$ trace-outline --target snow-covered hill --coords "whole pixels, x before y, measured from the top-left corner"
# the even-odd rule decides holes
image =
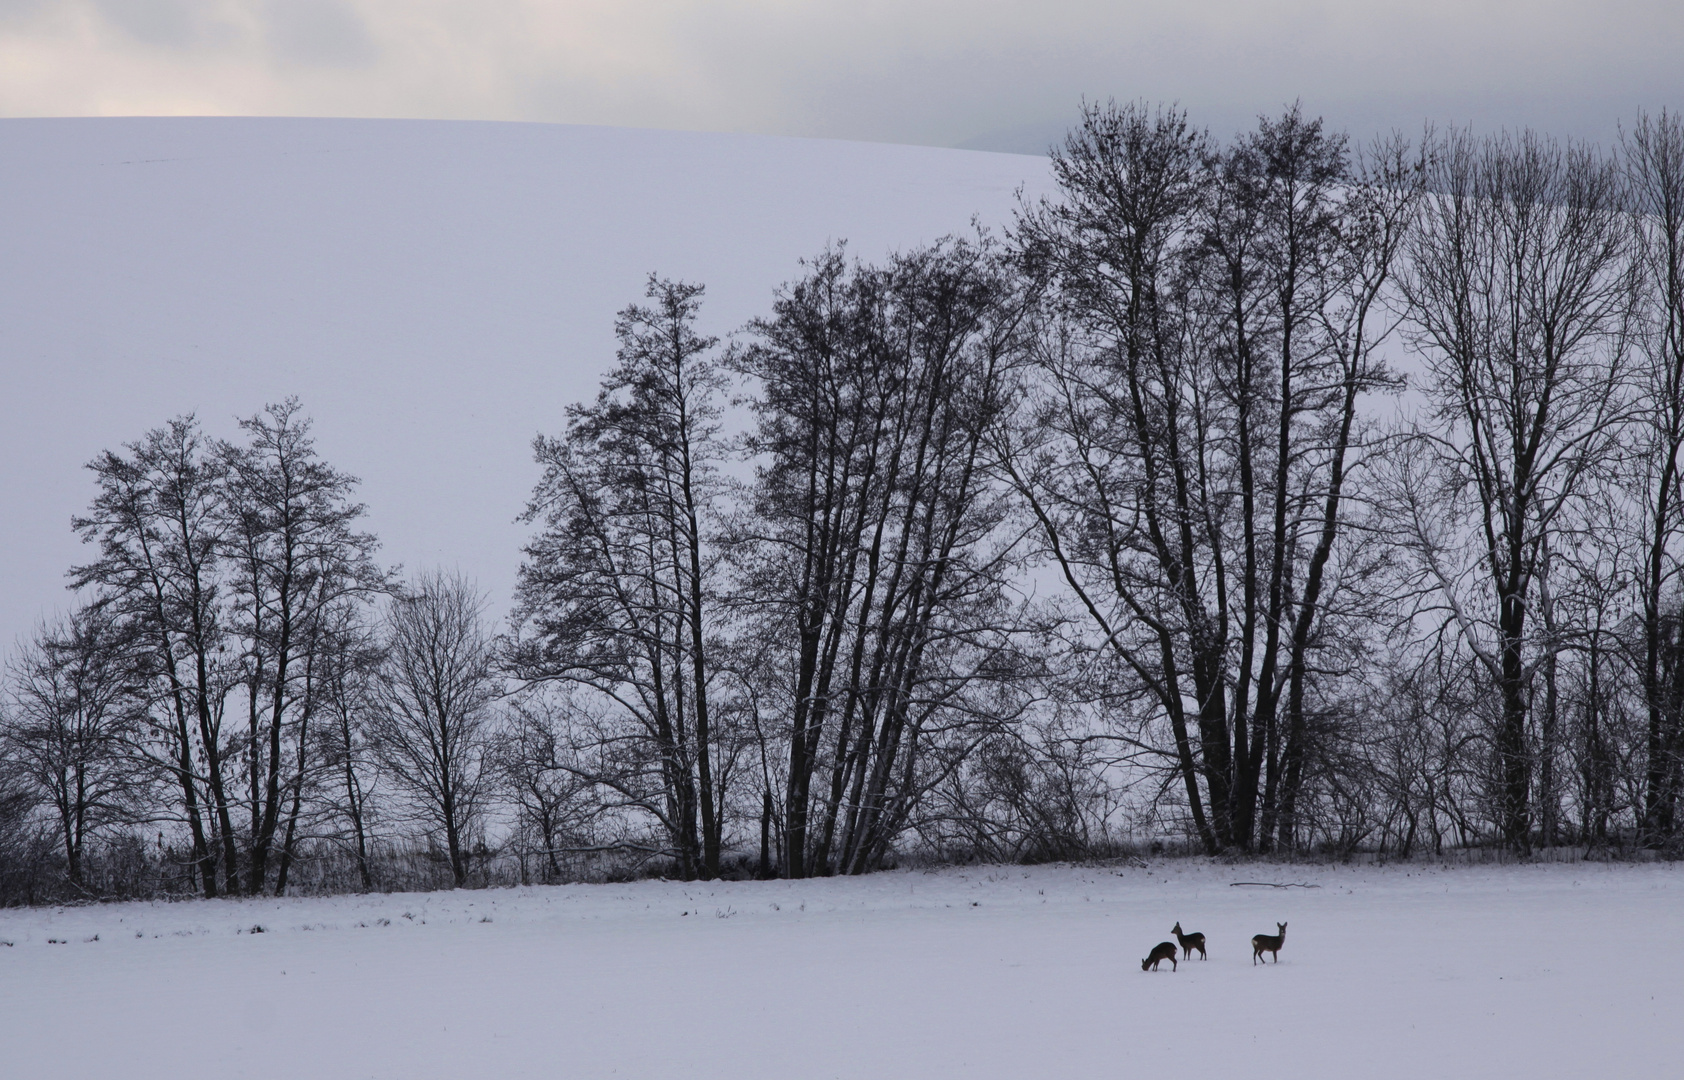
[[[367,1080],[571,1078],[953,1080],[1116,1077],[1590,1078],[1675,1076],[1684,1057],[1681,877],[1676,866],[1565,864],[1475,868],[1228,865],[1185,859],[1141,867],[989,867],[798,882],[656,883],[305,899],[163,903],[0,911],[0,1040],[0,1075],[38,1080],[202,1076]],[[1143,974],[1138,960],[1177,922],[1207,934],[1209,959]],[[1278,964],[1252,967],[1248,938],[1290,923]],[[1237,880],[1311,887],[1233,886]]]
[[[840,238],[866,259],[967,228],[973,214],[994,225],[1007,220],[1020,184],[1032,195],[1047,187],[1045,160],[1023,156],[827,141],[524,124],[260,119],[0,120],[0,652],[44,614],[69,605],[62,574],[85,555],[68,525],[92,494],[83,463],[181,412],[196,411],[212,434],[234,435],[234,418],[296,393],[317,421],[318,446],[331,463],[363,478],[362,495],[389,562],[463,569],[505,604],[523,533],[513,522],[536,476],[527,448],[535,432],[560,430],[564,405],[589,396],[612,354],[612,315],[640,297],[649,271],[707,284],[706,328],[724,334],[766,309],[773,287],[797,273],[797,260]]]

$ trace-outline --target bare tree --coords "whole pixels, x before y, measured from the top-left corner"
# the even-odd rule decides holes
[[[1127,738],[1155,750],[1184,790],[1192,829],[1208,851],[1295,842],[1296,801],[1310,751],[1313,680],[1340,670],[1332,657],[1345,635],[1329,632],[1357,576],[1339,561],[1348,515],[1347,478],[1372,449],[1357,412],[1361,398],[1391,382],[1376,350],[1390,329],[1381,304],[1408,226],[1416,182],[1406,147],[1396,141],[1354,166],[1344,141],[1293,107],[1220,153],[1178,113],[1133,106],[1090,107],[1053,162],[1060,195],[1020,211],[1016,236],[1026,268],[1044,283],[1048,297],[1038,368],[1005,460],[1038,525],[1040,540],[1135,699],[1112,698],[1131,719]]]
[[[1296,807],[1312,745],[1310,692],[1316,674],[1330,675],[1331,633],[1351,634],[1367,606],[1349,607],[1358,574],[1334,558],[1349,529],[1350,505],[1362,502],[1347,488],[1380,444],[1360,421],[1359,408],[1363,395],[1398,385],[1379,357],[1394,327],[1384,310],[1420,195],[1421,164],[1404,141],[1394,137],[1363,152],[1348,172],[1324,165],[1299,182],[1289,153],[1276,168],[1286,192],[1284,216],[1293,216],[1292,203],[1303,199],[1324,217],[1300,227],[1326,249],[1300,269],[1292,269],[1293,228],[1277,228],[1280,307],[1298,306],[1304,325],[1297,335],[1308,362],[1292,362],[1291,341],[1282,344],[1282,381],[1282,407],[1277,427],[1277,504],[1273,513],[1278,568],[1271,565],[1270,606],[1281,626],[1286,703],[1278,764],[1271,753],[1267,756],[1260,843],[1292,850],[1297,842]],[[1264,142],[1316,142],[1320,131]],[[1339,197],[1314,188],[1335,182],[1342,186]],[[1289,302],[1287,288],[1301,288],[1307,295]],[[1299,185],[1312,188],[1313,200],[1292,191]],[[1294,285],[1297,276],[1309,277],[1309,286]],[[1314,205],[1337,200],[1336,208]]]
[[[72,571],[73,585],[89,591],[101,617],[120,626],[134,666],[148,673],[153,705],[149,736],[135,743],[154,766],[173,776],[201,887],[209,894],[265,889],[278,843],[287,863],[305,801],[315,674],[329,663],[323,652],[340,644],[324,623],[329,612],[384,588],[384,577],[372,560],[375,538],[353,529],[364,508],[349,499],[357,481],[318,459],[298,401],[291,399],[241,423],[250,441],[238,446],[206,439],[194,417],[179,418],[118,453],[107,453],[91,464],[100,488],[87,516],[74,522],[86,542],[99,544],[99,559]],[[236,689],[243,689],[244,724],[225,723]]]
[[[241,748],[245,772],[244,812],[249,816],[245,890],[254,896],[265,888],[279,829],[289,838],[296,833],[303,785],[312,765],[308,760],[317,676],[335,662],[326,653],[347,643],[326,624],[349,603],[368,600],[387,583],[373,560],[376,538],[353,528],[365,509],[349,499],[357,481],[318,458],[310,434],[311,424],[294,397],[240,423],[249,440],[246,445],[220,444],[226,479],[224,544],[229,583],[230,621],[240,638],[247,728]],[[290,860],[291,846],[283,841],[284,858]]]
[[[443,838],[455,884],[459,887],[468,879],[468,842],[482,811],[490,778],[487,758],[493,731],[493,705],[499,693],[493,645],[482,624],[484,598],[464,579],[437,572],[421,575],[391,600],[384,622],[385,661],[376,689],[375,734],[378,753],[398,792],[433,835]]]
[[[516,811],[516,840],[523,863],[523,881],[530,872],[525,859],[536,855],[541,861],[541,877],[551,882],[564,878],[561,856],[571,850],[594,849],[592,827],[605,808],[590,777],[591,770],[580,767],[573,755],[573,728],[567,721],[568,704],[533,695],[513,705],[508,727],[494,754],[504,792]]]
[[[1566,526],[1599,471],[1608,465],[1625,402],[1622,386],[1634,298],[1629,228],[1618,170],[1587,147],[1560,144],[1529,131],[1517,137],[1447,136],[1437,144],[1403,282],[1409,306],[1410,343],[1428,366],[1424,387],[1432,408],[1411,434],[1422,450],[1404,523],[1418,575],[1494,685],[1502,708],[1493,734],[1500,832],[1517,849],[1531,843],[1533,760],[1528,742],[1537,588],[1550,537]]]
[[[1178,260],[1196,225],[1211,145],[1182,113],[1133,106],[1089,107],[1052,162],[1062,197],[1023,209],[1015,236],[1029,272],[1048,284],[1049,311],[1039,379],[1021,400],[1027,415],[1001,456],[1040,527],[1042,544],[1109,650],[1161,713],[1170,730],[1172,772],[1183,786],[1194,832],[1209,851],[1221,844],[1199,785],[1197,723],[1213,731],[1225,720],[1221,692],[1223,641],[1215,638],[1195,555],[1202,520],[1196,474],[1188,473],[1188,443],[1198,428],[1185,416],[1186,388],[1197,374],[1183,358],[1185,315],[1177,294]],[[1153,586],[1156,569],[1138,579],[1128,563],[1144,541],[1155,545],[1157,565],[1181,603],[1163,608]],[[1137,519],[1128,505],[1111,511],[1111,498],[1121,488],[1146,505]],[[1219,785],[1224,747],[1209,740]],[[1219,791],[1209,804],[1226,812],[1226,794]],[[1131,537],[1130,518],[1143,529]]]
[[[42,808],[39,789],[28,777],[25,766],[13,757],[11,747],[0,738],[0,900],[10,903],[35,901],[43,846],[38,811]],[[0,726],[7,723],[5,702],[0,699]]]
[[[106,827],[131,821],[144,780],[129,752],[144,705],[144,685],[134,668],[125,627],[107,620],[100,612],[83,609],[51,626],[43,627],[8,667],[7,708],[0,739],[55,812],[70,886],[84,889],[84,855],[90,838]]]
[[[1023,708],[1006,686],[1024,673],[1004,581],[1018,563],[989,435],[1004,410],[1009,370],[1021,357],[1025,306],[1018,283],[991,243],[944,241],[873,267],[850,265],[838,249],[811,262],[806,278],[786,287],[731,363],[754,383],[758,425],[748,444],[758,463],[752,506],[734,539],[741,605],[760,649],[766,696],[783,714],[783,872],[788,876],[863,871],[880,864],[895,836],[916,823],[923,794],[960,767],[967,751]]]
[[[229,638],[220,569],[225,523],[222,507],[224,468],[192,416],[178,418],[123,448],[127,453],[106,452],[89,464],[99,488],[87,514],[73,521],[84,542],[98,544],[99,559],[70,571],[74,588],[93,588],[100,616],[127,624],[138,662],[149,675],[152,703],[146,752],[180,792],[179,812],[187,827],[198,884],[207,897],[238,890],[238,859],[228,764],[231,747],[223,728],[225,696],[235,677],[226,653]]]
[[[328,815],[342,818],[350,832],[349,843],[354,853],[362,888],[374,888],[369,851],[377,804],[378,764],[375,752],[377,692],[385,656],[375,630],[361,618],[360,605],[340,605],[326,613],[328,617],[318,628],[338,639],[321,653],[320,666],[313,678],[324,722],[320,727],[322,786]]]
[[[1649,843],[1661,843],[1677,835],[1677,807],[1684,781],[1684,688],[1665,679],[1667,640],[1675,635],[1665,608],[1669,590],[1675,589],[1681,565],[1680,541],[1684,534],[1684,356],[1684,117],[1663,110],[1657,117],[1642,113],[1621,144],[1639,240],[1638,247],[1648,318],[1640,339],[1637,397],[1642,406],[1627,471],[1641,518],[1642,562],[1640,585],[1643,631],[1641,675],[1648,725],[1647,758],[1642,826]]]
[[[696,332],[703,287],[651,278],[646,292],[653,305],[627,307],[615,323],[620,351],[595,404],[570,408],[567,432],[561,438],[537,438],[534,452],[545,469],[524,517],[545,527],[525,549],[517,615],[524,636],[511,653],[515,672],[528,681],[565,684],[602,705],[607,739],[633,741],[586,757],[610,768],[591,772],[592,781],[610,788],[661,822],[685,877],[718,876],[725,824],[728,762],[720,760],[725,733],[717,728],[713,646],[716,562],[705,531],[720,487],[715,465],[722,450],[716,439],[723,377],[711,355],[717,341]]]

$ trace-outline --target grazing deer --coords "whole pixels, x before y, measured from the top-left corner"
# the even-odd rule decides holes
[[[1278,963],[1278,951],[1283,946],[1286,933],[1287,923],[1277,923],[1279,934],[1274,936],[1261,934],[1255,935],[1252,939],[1254,965],[1259,962],[1261,956],[1265,951],[1273,954],[1275,962]]]
[[[1176,945],[1171,942],[1162,942],[1152,949],[1149,956],[1142,960],[1142,970],[1158,970],[1158,966],[1163,959],[1171,959],[1172,967],[1172,972],[1176,970]]]
[[[1172,931],[1183,950],[1183,958],[1190,959],[1191,951],[1195,949],[1201,953],[1201,960],[1207,959],[1204,933],[1198,932],[1184,934],[1179,923],[1177,921]]]

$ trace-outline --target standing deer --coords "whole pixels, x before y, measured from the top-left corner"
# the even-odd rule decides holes
[[[1183,933],[1178,920],[1172,930],[1183,951],[1183,958],[1190,959],[1191,952],[1195,949],[1201,953],[1201,960],[1207,959],[1205,943],[1205,935],[1201,932]]]
[[[1261,956],[1265,951],[1273,954],[1275,962],[1278,963],[1278,951],[1283,946],[1286,933],[1287,924],[1282,922],[1277,924],[1279,935],[1269,935],[1259,934],[1252,937],[1253,957],[1254,967],[1259,961]]]
[[[1176,947],[1173,942],[1162,942],[1153,948],[1148,957],[1142,960],[1142,970],[1158,970],[1158,966],[1163,959],[1171,959],[1172,967],[1172,972],[1177,970]]]

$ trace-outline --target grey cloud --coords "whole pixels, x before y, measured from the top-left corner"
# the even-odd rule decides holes
[[[1294,100],[1359,138],[1396,128],[1413,133],[1425,122],[1493,128],[1531,125],[1560,135],[1607,140],[1640,108],[1684,107],[1684,83],[1677,56],[1684,20],[1678,0],[1607,0],[1595,7],[1568,0],[1377,0],[1336,6],[1311,0],[857,0],[402,0],[44,0],[0,0],[0,25],[17,41],[7,17],[60,26],[34,35],[47,62],[0,73],[0,102],[26,100],[34,113],[121,108],[124,100],[203,111],[495,119],[739,131],[1042,152],[1074,121],[1082,98],[1177,102],[1221,138]],[[92,35],[75,29],[89,10],[102,16]],[[180,50],[158,63],[160,47]]]
[[[219,44],[232,37],[231,28],[222,16],[221,5],[211,0],[91,0],[92,6],[104,21],[144,44],[164,48],[187,49],[209,44]]]
[[[1417,133],[1424,122],[1489,129],[1530,125],[1566,136],[1609,141],[1638,108],[1679,107],[1684,95],[1676,48],[1684,36],[1684,10],[1640,0],[1611,0],[1597,9],[1545,2],[1525,12],[1493,3],[1436,1],[1327,8],[1288,3],[1173,5],[1146,0],[1097,10],[1074,3],[1045,7],[1034,19],[1022,14],[969,34],[962,24],[909,26],[908,32],[834,47],[795,43],[783,81],[789,127],[800,132],[1040,153],[1075,119],[1081,98],[1179,101],[1199,124],[1224,137],[1295,100],[1360,138],[1391,129]],[[722,36],[714,43],[724,53],[731,48]]]
[[[266,9],[267,40],[277,60],[311,67],[351,67],[369,64],[378,59],[379,51],[362,17],[341,0],[271,0]]]
[[[49,9],[49,0],[0,0],[0,25],[15,25],[30,21]]]

